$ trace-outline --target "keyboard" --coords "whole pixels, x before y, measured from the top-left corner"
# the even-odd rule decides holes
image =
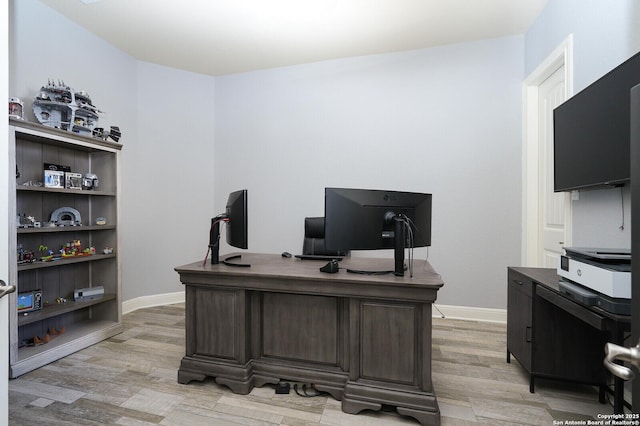
[[[320,255],[295,255],[296,258],[303,260],[318,260],[325,261],[336,260],[340,261],[344,258],[340,256]]]

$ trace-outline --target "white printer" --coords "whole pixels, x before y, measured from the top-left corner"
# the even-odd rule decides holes
[[[631,254],[630,249],[582,248],[564,247],[566,255],[561,256],[559,265],[557,269],[558,274],[565,279],[560,281],[560,290],[581,302],[590,305],[597,305],[610,312],[622,314],[630,314],[631,285]]]

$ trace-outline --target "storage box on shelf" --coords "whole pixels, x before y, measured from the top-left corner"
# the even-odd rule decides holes
[[[10,120],[8,145],[11,170],[16,169],[15,187],[10,190],[9,214],[10,222],[10,248],[16,255],[16,260],[10,263],[10,281],[17,284],[18,292],[11,295],[9,319],[10,331],[10,377],[14,378],[121,332],[121,285],[119,261],[118,211],[120,144],[97,139],[18,120]],[[100,180],[96,189],[54,188],[42,186],[45,163],[69,166],[72,172],[96,174]],[[78,213],[82,223],[59,227],[49,223],[52,213],[62,207]],[[30,311],[18,309],[18,299],[21,293],[38,291],[42,308]],[[104,295],[95,300],[74,301],[74,290],[100,286],[104,287]],[[27,227],[18,227],[22,221],[19,215],[30,216]],[[106,218],[106,225],[97,223],[96,218]],[[17,262],[19,250],[23,253],[23,262]],[[59,251],[68,246],[66,254],[62,256]]]

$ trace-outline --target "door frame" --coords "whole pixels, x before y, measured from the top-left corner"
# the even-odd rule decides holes
[[[8,285],[17,284],[9,282],[8,278],[9,266],[9,225],[9,220],[7,208],[9,195],[8,186],[11,173],[8,169],[9,162],[8,157],[8,149],[5,142],[0,148],[4,150],[0,155],[0,209],[0,276]],[[0,301],[0,426],[8,425],[9,406],[8,402],[9,342],[9,307],[8,296],[4,296]],[[4,47],[0,52],[5,52],[0,54],[0,99],[6,100],[9,96],[9,2],[0,6],[0,46]],[[0,122],[0,141],[4,142],[8,140],[8,118],[4,114]]]
[[[521,265],[526,266],[540,266],[538,262],[539,240],[538,236],[539,206],[538,196],[539,192],[539,134],[538,129],[539,119],[538,108],[540,84],[561,67],[564,66],[565,91],[565,99],[569,99],[573,94],[573,37],[571,33],[524,81],[522,86],[523,94],[523,132],[522,155],[522,232]],[[564,244],[570,247],[572,239],[572,222],[570,193],[565,194],[565,233]]]

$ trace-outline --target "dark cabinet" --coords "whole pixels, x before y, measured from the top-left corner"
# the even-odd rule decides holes
[[[514,356],[530,376],[530,391],[534,392],[536,378],[542,378],[575,382],[600,386],[600,401],[603,402],[609,375],[603,365],[604,353],[604,346],[607,341],[621,342],[630,325],[630,318],[609,313],[597,307],[582,305],[561,292],[559,288],[559,277],[554,269],[538,268],[508,268],[507,347],[507,362]],[[621,397],[618,392],[617,399]]]
[[[532,280],[523,275],[509,269],[508,276],[508,301],[507,320],[508,324],[507,335],[507,362],[510,362],[510,357],[512,353],[527,371],[532,371],[532,309],[533,305],[532,301],[533,285]]]
[[[535,375],[542,377],[556,378],[595,385],[605,385],[607,376],[606,371],[603,365],[604,355],[604,347],[607,340],[607,333],[603,333],[604,325],[604,318],[567,298],[548,289],[541,285],[536,285],[536,301],[534,306],[535,326],[533,332],[533,339],[535,343],[532,354],[535,361],[532,370]]]

